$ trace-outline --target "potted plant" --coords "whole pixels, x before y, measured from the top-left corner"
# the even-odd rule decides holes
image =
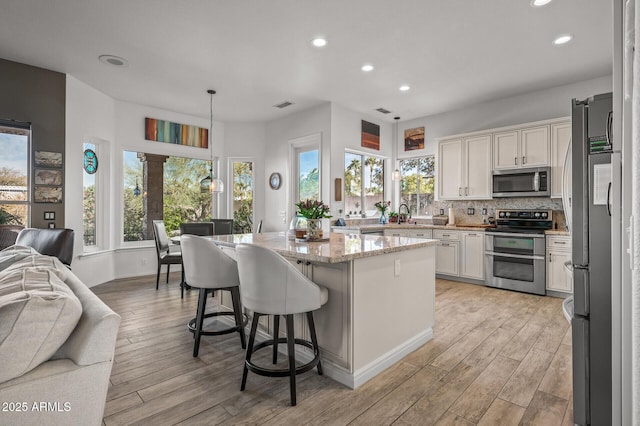
[[[298,210],[297,214],[307,219],[307,239],[311,240],[322,238],[323,234],[322,229],[322,218],[331,218],[332,216],[328,214],[330,210],[330,207],[319,200],[306,199],[295,204]],[[296,238],[299,235],[298,230],[296,230]]]
[[[380,213],[379,223],[382,224],[386,224],[387,222],[386,211],[390,208],[391,202],[392,201],[380,201],[373,204]]]
[[[394,211],[390,211],[392,212],[389,212],[389,222],[392,223],[397,223],[398,219],[398,213]]]

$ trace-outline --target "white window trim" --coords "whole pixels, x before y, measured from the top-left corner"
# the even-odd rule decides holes
[[[84,246],[84,231],[81,239],[84,253],[102,252],[109,249],[109,234],[110,224],[106,218],[110,215],[105,211],[109,205],[110,183],[109,179],[104,176],[109,176],[110,166],[110,142],[101,138],[93,137],[85,137],[83,140],[83,152],[85,143],[93,144],[95,147],[96,155],[98,159],[98,168],[95,174],[95,192],[96,196],[95,215],[95,220],[96,244],[93,246]],[[84,210],[83,212],[83,227],[84,225]],[[83,172],[83,181],[84,179],[84,170]],[[82,205],[84,207],[84,199]],[[82,187],[84,188],[84,181]]]
[[[234,218],[233,203],[233,188],[234,182],[233,162],[249,162],[253,163],[252,172],[252,192],[253,198],[252,202],[253,220],[255,220],[256,188],[256,162],[255,157],[239,157],[228,157],[227,164],[227,185],[228,189],[227,200],[227,218]]]
[[[32,143],[32,129],[30,123],[17,122],[19,125],[13,125],[2,120],[0,120],[0,127],[15,128],[21,129],[27,131],[27,156],[28,154],[27,163],[27,201],[1,200],[0,203],[8,205],[12,204],[15,205],[27,205],[27,223],[25,227],[31,227],[31,220],[33,205],[33,182],[32,177],[34,170]],[[28,127],[24,127],[25,124],[28,124]]]
[[[433,154],[426,154],[417,156],[400,158],[397,162],[397,167],[401,174],[401,178],[398,184],[398,207],[402,198],[402,171],[401,162],[406,160],[410,160],[418,158],[420,159],[422,158],[433,157],[434,161],[434,171],[433,175],[434,179],[434,202],[437,201],[436,194],[437,186],[437,182],[435,182],[437,178],[437,169],[438,165],[437,160],[435,153]],[[430,218],[430,216],[424,213],[415,212],[417,213],[411,217],[418,219],[423,218]],[[420,192],[417,193],[420,195]]]
[[[322,179],[323,175],[322,170],[322,134],[319,132],[290,140],[289,141],[289,159],[291,182],[289,194],[290,200],[287,204],[288,208],[288,217],[293,218],[296,211],[295,205],[298,201],[299,193],[299,178],[298,153],[303,151],[318,150],[318,191],[320,199],[322,199]]]
[[[390,175],[388,172],[390,169],[389,165],[391,160],[389,158],[382,155],[378,155],[368,152],[351,149],[345,149],[344,154],[348,154],[357,155],[361,156],[361,161],[363,165],[362,157],[366,156],[369,157],[373,157],[382,160],[384,165],[384,171],[383,188],[382,197],[383,201],[387,199],[388,190],[387,185],[388,178]],[[365,184],[364,179],[361,179],[361,204],[364,212],[365,198]],[[344,155],[343,156],[343,175],[342,177],[344,181],[345,166],[344,161]],[[378,217],[380,216],[379,212],[376,212],[376,216],[366,216],[369,217]]]

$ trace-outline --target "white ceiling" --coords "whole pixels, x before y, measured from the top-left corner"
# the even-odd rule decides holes
[[[464,107],[471,104],[611,74],[612,54],[612,1],[600,0],[555,0],[545,7],[532,8],[527,0],[81,0],[0,0],[0,57],[69,74],[117,99],[205,117],[209,117],[209,96],[205,90],[215,88],[214,117],[221,121],[267,121],[329,101],[391,121],[396,114],[405,120]],[[128,59],[128,68],[116,69],[97,61],[100,54],[114,54]],[[556,47],[551,42],[560,33],[571,33],[575,39],[565,46]],[[318,34],[326,35],[329,44],[323,49],[312,48],[310,41]],[[281,111],[272,106],[286,100],[296,104]],[[372,63],[376,70],[365,75],[359,68],[365,63]],[[374,111],[378,106],[393,111],[386,116]],[[412,89],[402,94],[397,87],[408,83]]]

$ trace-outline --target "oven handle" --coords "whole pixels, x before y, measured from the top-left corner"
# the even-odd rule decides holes
[[[485,235],[493,236],[508,237],[515,237],[536,238],[540,238],[544,239],[545,238],[545,234],[523,234],[507,232],[485,232]]]
[[[533,260],[545,260],[545,256],[529,255],[523,255],[513,254],[494,252],[485,251],[485,255],[490,256],[494,256],[512,258],[524,259]]]

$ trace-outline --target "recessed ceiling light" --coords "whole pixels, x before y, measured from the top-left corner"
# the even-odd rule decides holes
[[[366,64],[361,67],[361,70],[365,72],[369,72],[373,70],[374,69],[373,65],[369,64]]]
[[[399,90],[405,92],[405,91],[409,91],[410,90],[410,86],[408,85],[403,85],[399,87]]]
[[[125,67],[128,65],[128,61],[126,59],[113,55],[100,55],[99,58],[100,61],[105,64],[116,67]]]
[[[536,7],[540,7],[546,5],[552,1],[553,0],[532,0],[531,2],[531,6]]]
[[[556,45],[562,45],[567,43],[572,40],[572,36],[569,34],[564,34],[559,36],[552,42]]]
[[[313,38],[312,44],[316,47],[322,47],[326,46],[327,42],[328,41],[324,38],[322,37],[318,37],[314,39]]]

